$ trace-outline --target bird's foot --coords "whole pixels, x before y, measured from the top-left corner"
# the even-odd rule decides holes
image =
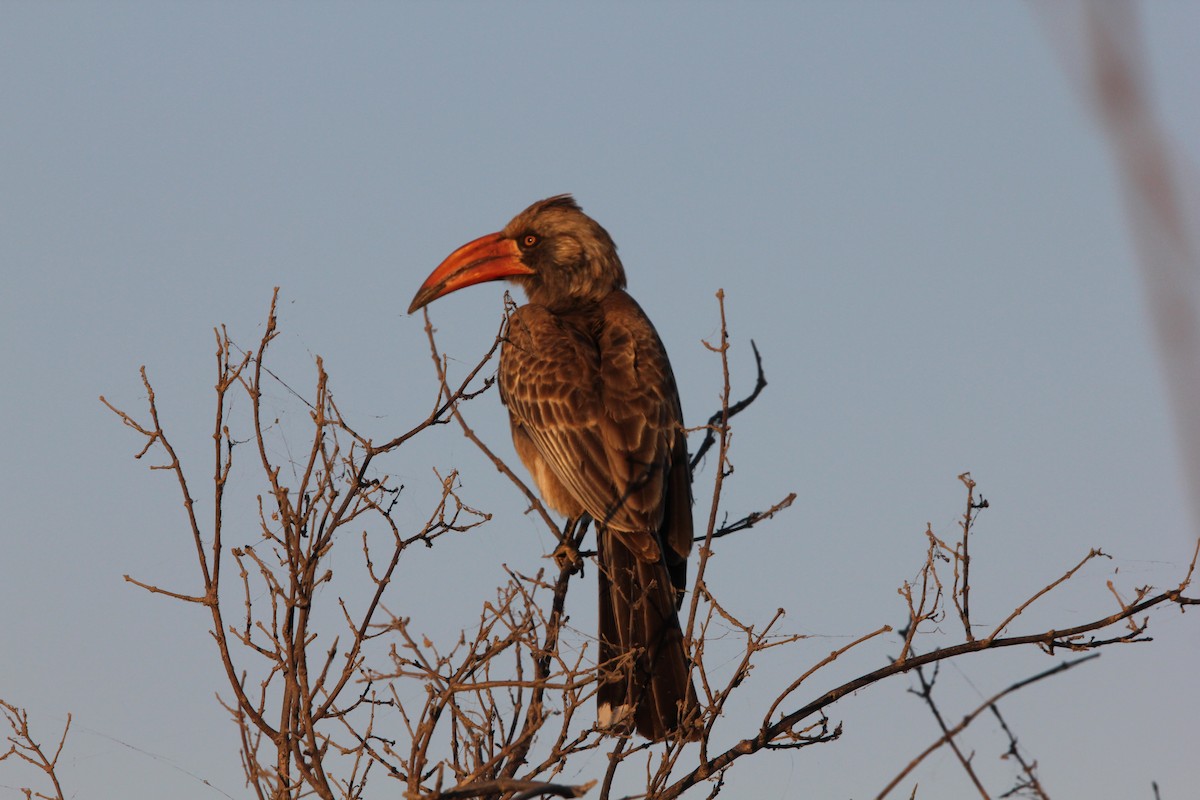
[[[583,560],[577,548],[565,542],[561,542],[551,556],[560,571],[572,573],[578,572],[582,568]]]

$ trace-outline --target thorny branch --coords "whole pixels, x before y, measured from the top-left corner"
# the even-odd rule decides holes
[[[426,419],[379,445],[352,429],[337,408],[320,358],[313,401],[304,400],[313,433],[306,456],[292,462],[290,480],[274,457],[262,402],[264,381],[284,382],[265,365],[277,329],[274,298],[265,333],[254,351],[238,351],[223,328],[218,331],[212,527],[201,525],[181,462],[161,425],[157,401],[143,369],[150,421],[143,423],[109,405],[121,420],[145,439],[139,458],[158,445],[179,487],[200,570],[201,593],[174,591],[130,579],[148,591],[209,608],[213,636],[233,694],[224,704],[238,726],[246,779],[259,798],[361,797],[372,775],[399,782],[411,798],[579,797],[599,784],[599,800],[610,800],[631,782],[650,798],[673,798],[706,781],[710,798],[721,792],[728,770],[753,752],[807,747],[836,740],[843,729],[826,715],[833,702],[888,678],[973,652],[1019,646],[1081,650],[1143,639],[1148,611],[1164,604],[1183,608],[1199,601],[1185,596],[1200,548],[1178,587],[1156,594],[1141,588],[1129,602],[1112,586],[1120,610],[1070,628],[1003,637],[1025,609],[1076,575],[1099,551],[1014,608],[985,639],[972,634],[970,534],[985,500],[976,498],[974,481],[964,472],[967,500],[959,542],[949,546],[928,531],[925,562],[916,581],[901,588],[909,616],[900,657],[806,701],[794,699],[814,677],[893,628],[884,625],[821,657],[776,691],[758,728],[734,742],[722,716],[765,652],[804,638],[780,632],[782,608],[763,624],[743,622],[719,601],[707,568],[719,539],[750,530],[791,506],[796,494],[730,522],[723,491],[732,473],[730,419],[754,402],[766,384],[756,346],[757,383],[746,399],[731,403],[729,340],[723,293],[718,293],[720,340],[704,345],[721,359],[721,409],[708,420],[692,468],[711,450],[717,457],[687,617],[686,636],[703,707],[698,748],[676,741],[654,746],[595,729],[588,707],[595,693],[594,640],[570,627],[566,599],[590,552],[581,549],[587,524],[561,529],[531,490],[465,420],[460,405],[487,390],[495,380],[482,372],[503,343],[503,327],[482,359],[458,382],[451,381],[427,314],[425,328],[437,377],[437,396]],[[446,533],[468,531],[491,518],[461,500],[457,471],[440,476],[441,489],[423,526],[405,531],[391,514],[401,489],[373,465],[426,429],[452,421],[528,501],[558,540],[553,567],[530,574],[506,566],[507,581],[483,607],[476,623],[447,647],[411,631],[410,620],[383,607],[401,558],[414,543],[430,547]],[[251,440],[266,489],[258,500],[256,541],[229,546],[224,515],[236,444]],[[328,558],[349,525],[360,545],[366,595],[339,596]],[[940,620],[949,601],[961,620],[966,641],[916,655],[922,623]],[[706,667],[706,648],[718,632],[737,635],[744,651],[720,669]],[[227,412],[232,392],[243,392],[252,407],[251,436],[235,438]],[[559,776],[580,772],[575,759],[605,750],[603,776],[573,785]],[[317,628],[318,610],[331,602],[343,628],[334,636]],[[230,556],[237,569],[236,590],[220,589],[221,567]],[[386,666],[371,665],[366,648],[373,641],[386,648]],[[990,702],[1057,671],[1060,667],[1008,687]],[[233,625],[221,601],[236,602],[240,611]],[[944,584],[937,568],[951,562],[954,580]],[[1096,634],[1122,622],[1129,627],[1105,639]],[[966,722],[943,732],[950,744]]]
[[[313,435],[308,453],[292,470],[294,482],[286,482],[269,446],[271,424],[263,418],[262,389],[266,375],[278,380],[265,366],[269,347],[277,334],[276,291],[258,349],[233,358],[234,344],[224,328],[217,331],[216,423],[214,433],[213,517],[207,546],[182,463],[161,424],[155,394],[143,368],[150,423],[141,423],[100,398],[128,425],[147,438],[139,458],[157,444],[167,455],[166,463],[156,467],[173,472],[180,487],[199,566],[203,592],[193,595],[126,578],[149,591],[208,607],[213,620],[212,633],[234,697],[227,705],[241,729],[247,778],[261,796],[295,796],[304,784],[323,797],[361,793],[362,782],[341,784],[326,773],[325,756],[330,747],[351,754],[362,748],[336,746],[322,726],[346,714],[336,705],[349,683],[363,674],[362,647],[403,552],[414,543],[430,544],[445,533],[467,531],[487,518],[458,499],[454,473],[444,479],[442,495],[421,531],[402,533],[391,513],[399,488],[392,488],[387,477],[367,479],[373,458],[393,450],[424,429],[444,421],[448,411],[467,396],[470,381],[492,355],[488,354],[457,390],[445,392],[426,419],[379,447],[347,427],[332,397],[321,359],[317,358],[316,400],[308,404]],[[331,646],[318,651],[312,604],[317,591],[332,580],[332,571],[322,566],[340,531],[370,517],[381,521],[391,540],[382,567],[376,566],[372,548],[364,533],[363,552],[372,590],[355,618],[344,601],[339,601],[349,636],[335,638]],[[250,400],[254,443],[268,492],[259,498],[259,543],[230,548],[223,544],[225,492],[232,471],[235,440],[226,417],[232,391],[242,391]],[[221,569],[226,556],[232,556],[239,569],[246,623],[240,627],[227,624],[221,602]],[[249,690],[233,644],[270,666],[255,698]],[[265,736],[276,752],[269,766],[257,760]],[[267,607],[263,616],[251,601],[265,590]]]
[[[1200,541],[1198,541],[1185,575],[1177,586],[1149,597],[1132,604],[1122,603],[1118,612],[1067,629],[1052,629],[1028,635],[997,638],[995,634],[985,639],[974,639],[919,655],[908,655],[885,666],[846,682],[773,722],[765,721],[757,734],[712,757],[705,756],[700,766],[678,779],[656,796],[663,798],[675,798],[697,783],[729,767],[740,758],[767,748],[780,737],[794,735],[795,727],[846,696],[893,676],[970,653],[1016,646],[1037,646],[1052,655],[1056,647],[1076,651],[1138,641],[1149,622],[1144,618],[1125,633],[1104,639],[1086,636],[1122,622],[1135,620],[1145,612],[1160,606],[1174,605],[1183,610],[1188,606],[1200,604],[1200,598],[1185,597],[1200,556]],[[1081,563],[1021,604],[996,631],[1001,632],[1020,611],[1074,575],[1098,551],[1093,551]],[[925,569],[933,569],[934,559],[929,557]],[[795,683],[788,687],[789,692],[797,688]]]

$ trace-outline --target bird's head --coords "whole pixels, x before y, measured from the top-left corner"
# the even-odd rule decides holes
[[[508,278],[522,287],[531,302],[561,309],[600,301],[611,292],[625,287],[625,274],[613,241],[604,228],[584,213],[570,195],[559,195],[535,203],[519,214],[500,231],[476,239],[455,250],[429,275],[416,294],[409,309],[410,314],[441,296],[473,284]]]

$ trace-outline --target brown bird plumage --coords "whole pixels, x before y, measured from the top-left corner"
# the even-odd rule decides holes
[[[633,725],[645,737],[656,741],[676,735],[693,739],[697,704],[677,613],[683,597],[692,532],[690,471],[678,392],[667,354],[651,322],[625,290],[625,273],[610,235],[565,194],[533,204],[497,233],[476,239],[452,253],[428,278],[414,298],[410,313],[448,292],[483,281],[507,278],[521,285],[531,302],[512,313],[501,353],[498,385],[510,415],[515,448],[549,506],[572,519],[588,514],[596,523],[598,536],[600,673],[599,726],[623,731]]]

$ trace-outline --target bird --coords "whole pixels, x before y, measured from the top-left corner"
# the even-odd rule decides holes
[[[535,202],[497,232],[482,236],[454,250],[422,283],[409,308],[410,315],[436,299],[470,285],[504,279],[522,288],[529,302],[510,312],[501,348],[498,381],[501,398],[509,413],[514,447],[546,504],[574,524],[586,516],[596,524],[599,594],[597,729],[621,735],[633,730],[650,741],[698,739],[698,704],[679,618],[687,581],[687,563],[693,540],[691,473],[679,394],[666,349],[648,316],[626,290],[626,273],[612,237],[566,193]]]

